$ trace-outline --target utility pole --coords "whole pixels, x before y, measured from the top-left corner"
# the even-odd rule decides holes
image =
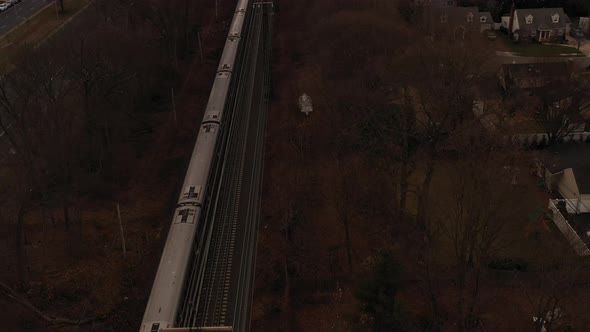
[[[218,18],[218,0],[215,0],[215,17],[217,21]]]
[[[201,30],[199,26],[197,33],[198,41],[198,42],[200,57],[202,63],[204,59],[203,56],[203,51],[201,41],[200,32]]]
[[[117,215],[119,223],[120,234],[122,243],[123,257],[126,258],[126,245],[125,241],[124,232],[122,224],[120,209],[119,204],[118,202],[116,206],[117,208]]]
[[[171,91],[171,98],[172,106],[173,116],[175,124],[177,123],[177,117],[175,101],[174,93],[174,89],[172,86]]]

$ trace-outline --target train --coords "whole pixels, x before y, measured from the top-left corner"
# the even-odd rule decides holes
[[[187,277],[194,240],[200,226],[202,209],[206,199],[207,185],[211,171],[224,112],[236,59],[250,0],[238,0],[226,41],[216,73],[204,115],[192,153],[167,238],[141,324],[140,332],[157,332],[162,329],[174,327],[180,304],[183,288]]]

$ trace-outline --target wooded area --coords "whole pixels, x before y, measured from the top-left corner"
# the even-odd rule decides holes
[[[282,331],[541,331],[542,326],[556,332],[566,328],[583,331],[588,322],[576,313],[580,294],[587,292],[582,275],[587,275],[587,263],[578,259],[540,211],[545,211],[548,198],[532,177],[517,173],[530,166],[536,152],[504,139],[505,131],[500,120],[497,132],[488,132],[473,111],[473,100],[492,94],[502,95],[496,77],[499,67],[492,44],[481,35],[442,35],[432,38],[423,29],[418,18],[407,19],[403,2],[339,0],[281,3],[277,30],[274,98],[270,113],[266,179],[259,245],[253,330]],[[502,119],[508,116],[511,99],[499,97],[497,104],[487,104],[487,111]],[[296,101],[304,91],[314,99],[314,112],[307,117],[298,111]],[[546,316],[557,308],[568,315]],[[576,97],[559,99],[574,105]],[[533,322],[533,316],[545,318]]]
[[[525,172],[538,151],[505,140],[507,129],[499,120],[496,133],[485,130],[473,107],[474,99],[486,93],[502,95],[495,83],[498,66],[490,42],[479,35],[427,37],[415,17],[407,17],[403,1],[303,0],[277,3],[272,99],[269,111],[264,182],[252,320],[252,331],[542,331],[584,331],[590,322],[586,312],[588,263],[578,258],[546,216],[548,194]],[[183,176],[227,32],[235,1],[219,0],[219,20],[214,3],[183,0],[98,0],[43,46],[24,45],[10,67],[0,72],[0,171],[0,260],[7,263],[0,273],[0,318],[14,331],[135,331],[140,323]],[[587,91],[587,81],[569,81],[557,96],[538,91],[546,130],[556,143],[572,126],[563,125]],[[485,111],[505,120],[515,108],[509,97],[488,105]],[[307,116],[298,111],[297,100],[304,92],[313,98],[314,111]],[[556,113],[554,102],[564,103]]]
[[[95,331],[134,331],[139,325],[169,221],[169,214],[193,144],[225,35],[226,23],[220,17],[231,17],[234,1],[219,1],[220,19],[215,20],[213,3],[205,5],[186,0],[170,1],[140,1],[96,0],[43,45],[21,45],[18,53],[5,68],[0,69],[0,181],[1,261],[5,262],[0,278],[4,289],[0,297],[0,315],[12,331],[66,331],[91,322]],[[174,121],[171,93],[175,93],[178,120]],[[124,235],[127,249],[125,255],[120,251]],[[122,222],[117,220],[119,204]]]

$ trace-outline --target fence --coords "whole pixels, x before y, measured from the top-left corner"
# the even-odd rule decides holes
[[[547,142],[549,141],[549,136],[545,133],[539,133],[535,134],[518,134],[513,136],[524,144],[531,144],[535,143],[538,144],[544,141]],[[590,136],[590,132],[574,132],[576,133],[571,133],[563,137],[563,142],[578,141],[585,142]]]
[[[553,220],[555,224],[563,234],[579,256],[590,256],[590,251],[585,243],[581,239],[576,232],[571,226],[556,206],[556,202],[561,200],[549,200],[549,207],[553,213]]]

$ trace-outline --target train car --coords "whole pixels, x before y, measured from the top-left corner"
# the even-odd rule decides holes
[[[200,220],[202,206],[204,202],[207,182],[210,174],[224,109],[226,102],[233,70],[242,33],[249,0],[239,0],[234,15],[225,46],[216,75],[185,178],[172,221],[169,232],[140,328],[140,332],[158,332],[160,329],[174,327],[175,322],[186,277],[194,241]]]

